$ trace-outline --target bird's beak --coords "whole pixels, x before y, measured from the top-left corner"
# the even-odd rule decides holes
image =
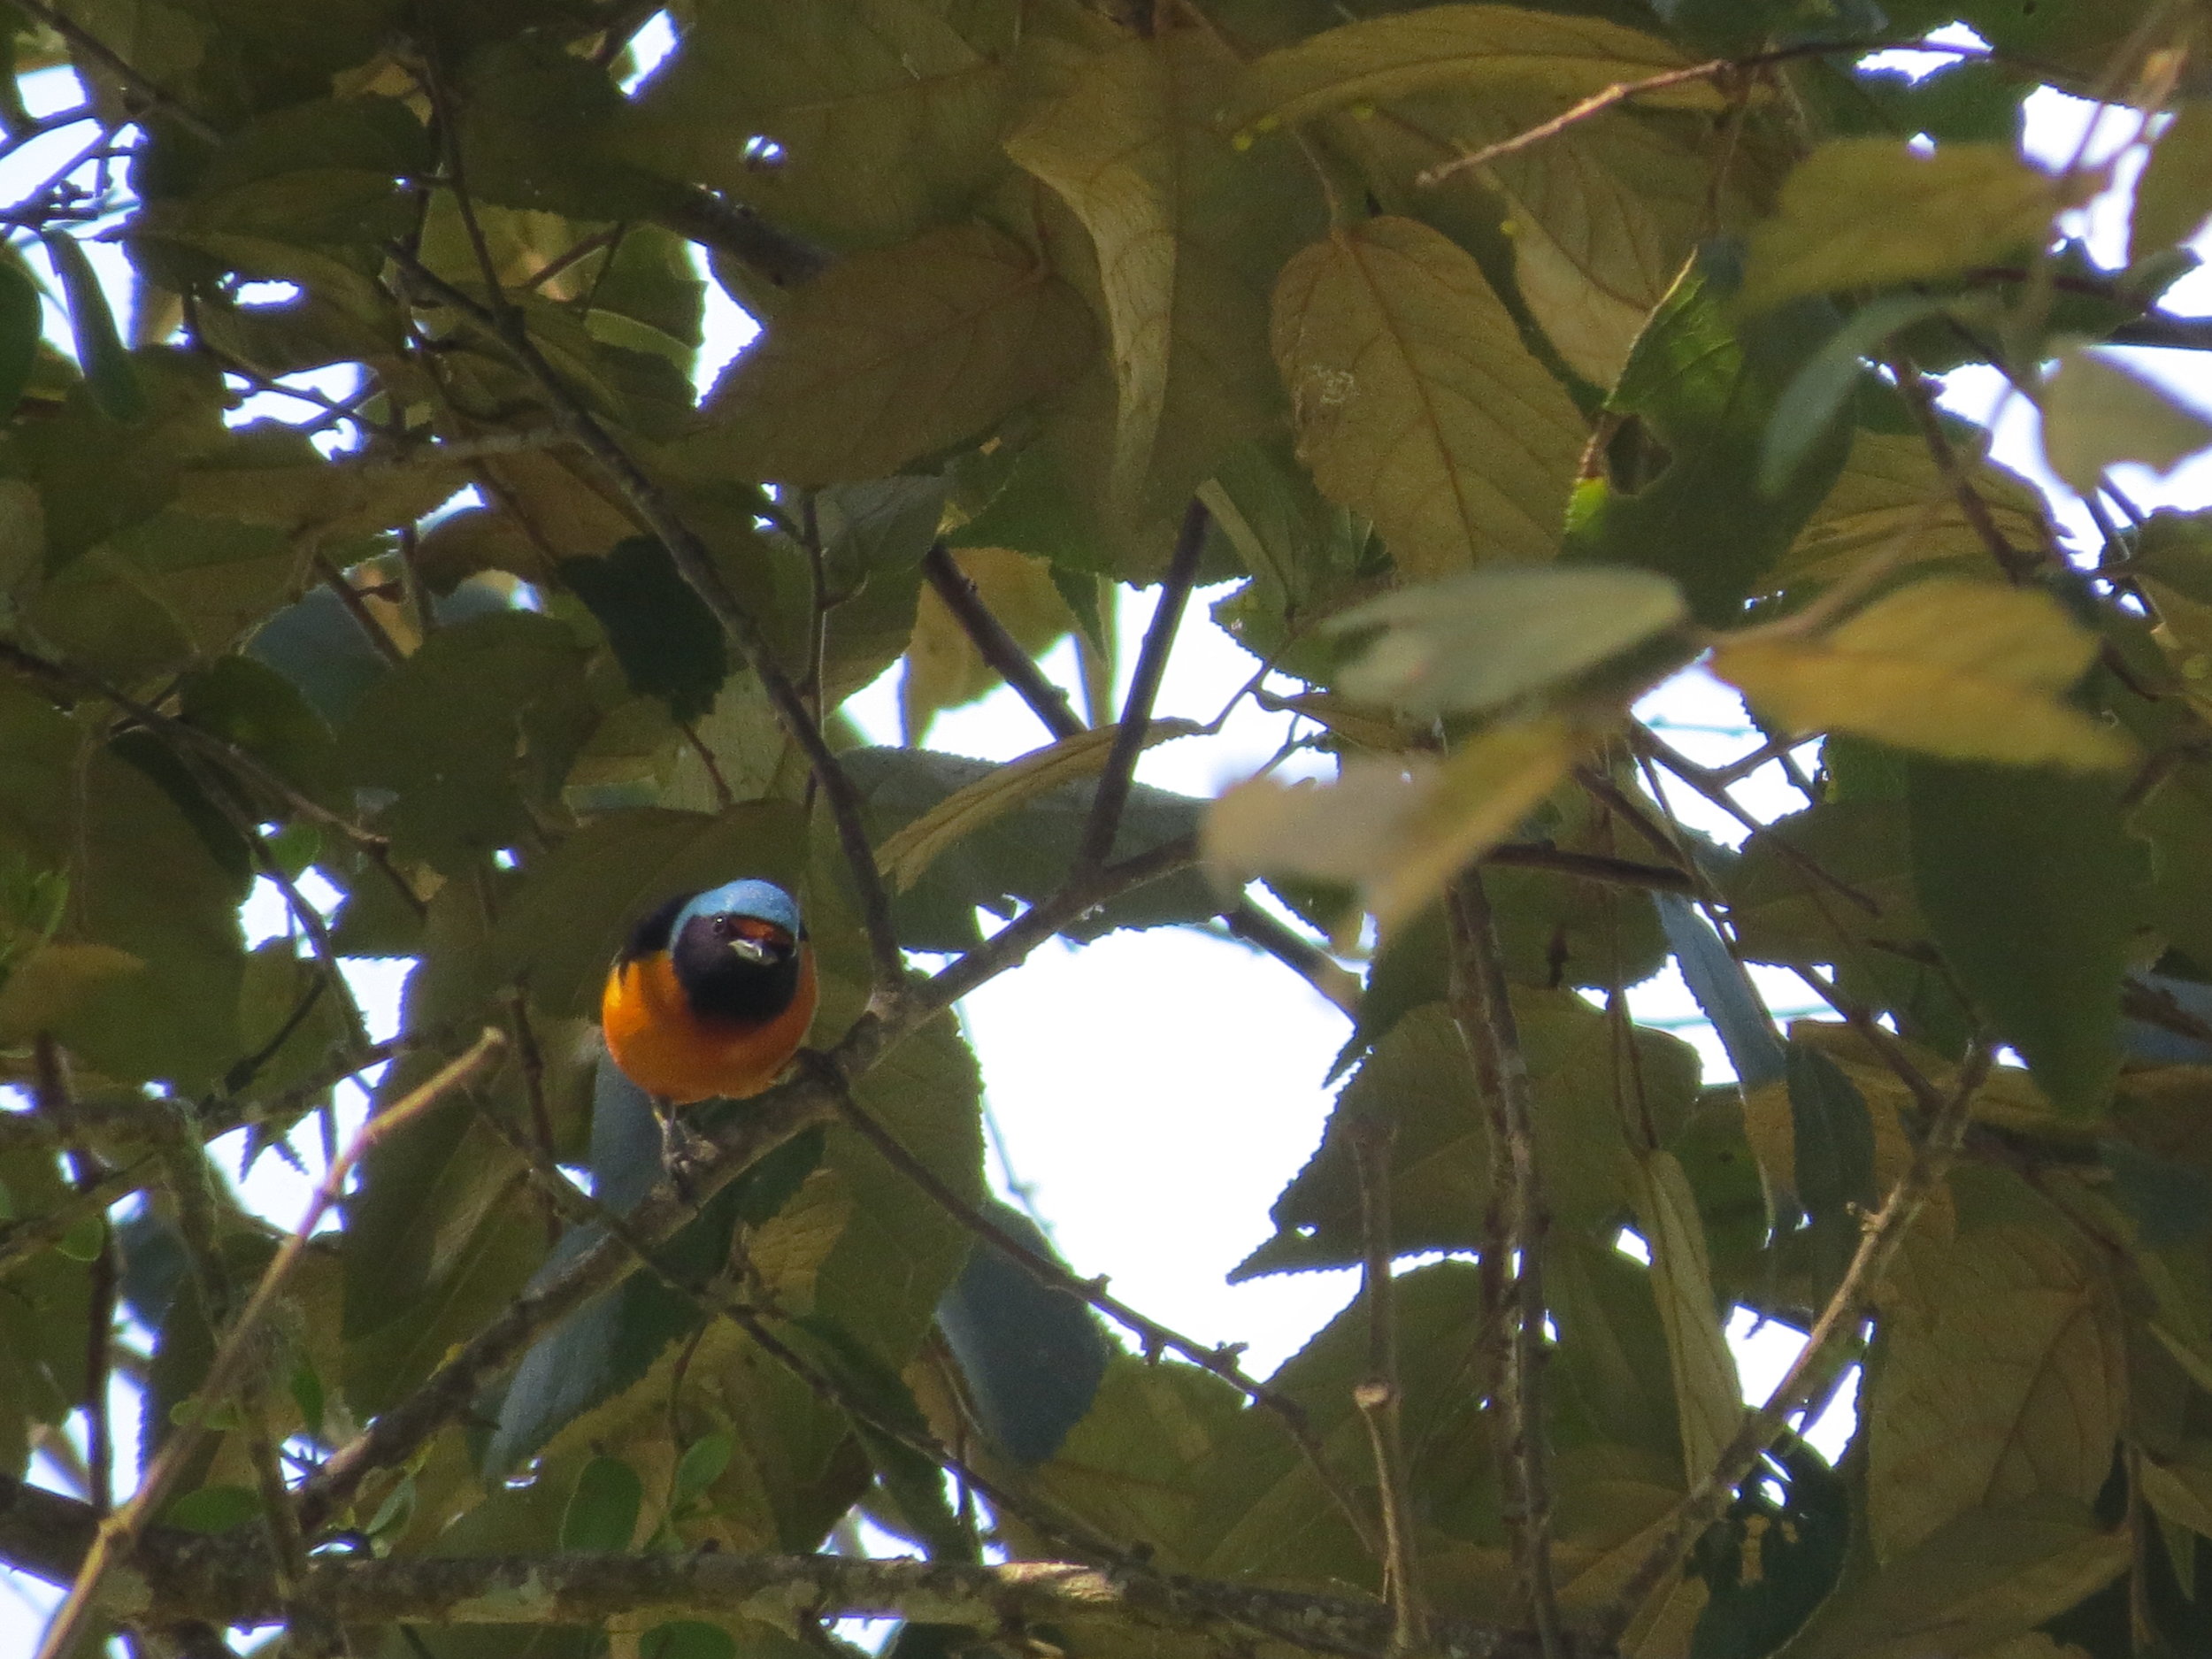
[[[755,965],[770,965],[775,959],[775,953],[764,942],[739,936],[729,941],[729,949],[742,959]]]

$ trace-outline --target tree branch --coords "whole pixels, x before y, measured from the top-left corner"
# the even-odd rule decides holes
[[[1557,1659],[1564,1652],[1551,1556],[1551,1506],[1541,1384],[1544,1305],[1541,1265],[1545,1222],[1533,1144],[1533,1099],[1489,903],[1479,870],[1470,868],[1448,888],[1446,913],[1451,937],[1451,999],[1455,1018],[1474,1069],[1488,1119],[1494,1224],[1486,1246],[1486,1268],[1503,1290],[1497,1310],[1501,1363],[1492,1394],[1498,1409],[1507,1513],[1523,1600],[1545,1659]]]
[[[508,308],[491,311],[434,273],[405,248],[393,243],[387,250],[412,283],[502,344],[550,402],[560,425],[614,482],[641,521],[664,546],[679,572],[702,598],[760,681],[786,730],[805,754],[826,798],[855,890],[870,945],[876,1005],[887,1006],[902,995],[905,963],[893,928],[888,898],[874,861],[858,795],[808,709],[798,687],[775,661],[762,627],[725,582],[706,543],[677,512],[668,496],[560,379],[532,341],[518,314]]]
[[[1167,660],[1195,579],[1209,524],[1207,510],[1194,497],[1185,512],[1154,614],[1146,632],[1122,710],[1118,730],[1101,778],[1075,860],[1071,879],[1100,868],[1110,855],[1133,780],[1133,770],[1143,746]]]
[[[517,1298],[410,1394],[331,1455],[301,1489],[302,1525],[311,1533],[346,1509],[372,1474],[404,1462],[434,1434],[461,1414],[484,1386],[515,1363],[546,1331],[627,1277],[635,1265],[625,1243],[611,1236],[579,1257],[557,1277]],[[863,1073],[887,1050],[964,995],[1014,964],[1083,911],[1195,862],[1195,844],[1179,840],[1108,869],[1037,905],[887,1010],[871,1010],[856,1020],[828,1057],[849,1078]],[[833,1117],[835,1100],[820,1078],[806,1071],[749,1102],[747,1110],[712,1133],[710,1151],[690,1172],[691,1190],[699,1204],[802,1129]],[[657,1247],[695,1217],[695,1207],[664,1181],[625,1218],[636,1237]]]
[[[1244,1641],[1252,1629],[1292,1632],[1302,1649],[1354,1659],[1386,1659],[1392,1616],[1379,1602],[1158,1575],[1125,1576],[1066,1562],[1019,1562],[987,1566],[837,1555],[791,1555],[699,1551],[680,1554],[319,1559],[300,1588],[301,1597],[349,1624],[629,1624],[692,1612],[786,1624],[798,1607],[819,1617],[887,1617],[1012,1634],[1025,1624],[1070,1620],[1133,1620],[1148,1628]],[[280,1610],[265,1551],[231,1538],[149,1527],[133,1559],[139,1584],[122,1615],[150,1624],[194,1620],[237,1624],[267,1623]],[[52,1584],[70,1583],[97,1532],[97,1518],[83,1502],[0,1475],[0,1560]],[[1533,1645],[1517,1632],[1467,1620],[1437,1620],[1431,1639],[1440,1659],[1533,1659]]]
[[[1988,1071],[1992,1056],[1986,1046],[1978,1043],[1962,1069],[1954,1090],[1927,1124],[1910,1164],[1879,1211],[1868,1222],[1855,1257],[1790,1369],[1760,1408],[1748,1413],[1717,1464],[1679,1503],[1663,1532],[1601,1617],[1595,1638],[1605,1647],[1616,1647],[1648,1597],[1679,1570],[1697,1540],[1721,1517],[1766,1450],[1789,1429],[1789,1418],[1824,1389],[1850,1360],[1851,1339],[1866,1317],[1872,1298],[1914,1223],[1946,1175],[1962,1142],[1974,1097]]]
[[[354,1166],[374,1143],[475,1077],[506,1046],[503,1034],[488,1027],[475,1044],[403,1098],[369,1120],[319,1186],[296,1231],[286,1239],[227,1329],[188,1405],[127,1503],[103,1520],[62,1606],[49,1624],[38,1659],[62,1659],[74,1651],[93,1615],[101,1578],[109,1568],[126,1555],[185,1470],[208,1432],[211,1412],[241,1384],[258,1351],[259,1326],[308,1248],[315,1226],[341,1197]]]

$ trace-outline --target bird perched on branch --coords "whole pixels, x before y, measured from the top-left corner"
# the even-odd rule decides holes
[[[713,1097],[744,1098],[768,1088],[799,1050],[818,1001],[815,963],[795,900],[773,883],[750,878],[667,901],[640,920],[612,965],[603,993],[602,1017],[607,1047],[617,1066],[652,1098],[672,1169],[682,1161],[692,1136],[675,1121],[674,1108]]]

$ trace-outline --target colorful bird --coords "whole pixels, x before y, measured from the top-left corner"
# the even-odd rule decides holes
[[[680,1138],[670,1108],[712,1097],[744,1098],[768,1088],[797,1051],[817,1010],[818,986],[813,956],[795,899],[770,881],[748,879],[669,900],[640,920],[612,965],[602,997],[603,1026],[610,1054],[619,1069],[650,1095],[672,1147]]]

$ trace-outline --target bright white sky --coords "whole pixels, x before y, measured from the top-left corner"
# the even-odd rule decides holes
[[[1122,1298],[1201,1341],[1248,1343],[1248,1366],[1264,1375],[1347,1302],[1355,1286],[1350,1271],[1283,1276],[1230,1287],[1225,1273],[1271,1232],[1267,1208],[1314,1149],[1332,1100],[1321,1079],[1348,1029],[1344,1017],[1275,962],[1233,942],[1178,929],[1113,935],[1084,949],[1052,943],[962,1005],[1004,1157],[993,1170],[1002,1188],[1018,1180],[1078,1272],[1109,1274]],[[1246,703],[1218,737],[1164,746],[1145,757],[1139,776],[1160,787],[1209,795],[1274,755],[1288,724]],[[1205,620],[1202,594],[1169,665],[1160,711],[1210,719],[1253,671],[1253,660]],[[1732,694],[1694,671],[1653,696],[1644,710],[1693,757],[1724,760],[1753,746]],[[2031,406],[2001,400],[1993,371],[1965,371],[1951,377],[1945,401],[1963,415],[1996,420],[1996,456],[2055,492],[2062,521],[2079,534],[2086,518],[2040,468]],[[1045,741],[1034,718],[1004,689],[935,722],[929,745],[989,759],[1010,757]],[[1672,971],[1631,994],[1640,1017],[1674,1026],[1701,1050],[1711,1080],[1733,1074]],[[1738,1317],[1736,1348],[1747,1394],[1762,1397],[1796,1352],[1797,1333]],[[2063,162],[2081,136],[2089,106],[2042,93],[2029,104],[2028,150],[2048,163]],[[0,1651],[26,1651],[53,1597],[42,1586],[0,1571]],[[264,1156],[242,1190],[246,1200],[288,1226],[297,1218],[307,1188],[276,1158]],[[2200,457],[2162,483],[2146,475],[2122,480],[2139,503],[2200,505],[2212,499],[2212,457]],[[402,964],[358,963],[353,978],[375,1033],[395,1030]],[[750,321],[712,286],[703,385],[750,334]],[[896,686],[889,675],[848,706],[872,737],[897,741]],[[2124,256],[2124,197],[2115,191],[2086,211],[2097,257],[2114,265]],[[66,133],[27,148],[0,170],[0,196],[67,158]],[[2196,403],[2212,402],[2199,365],[2176,352],[2130,354]],[[1742,792],[1755,810],[1788,810],[1799,802],[1771,767]],[[2212,311],[2212,273],[2199,273],[2170,296],[2169,309],[2185,315]],[[1741,838],[1736,826],[1692,797],[1675,801],[1686,819],[1726,841]],[[265,889],[247,907],[256,936],[284,931],[282,902]],[[55,73],[35,87],[34,108],[58,109],[77,98],[73,79]],[[1781,1014],[1805,1010],[1806,995],[1787,976],[1759,974]],[[1833,1455],[1850,1433],[1847,1398],[1812,1433]],[[1122,638],[1139,638],[1153,600],[1125,595]],[[137,1410],[120,1388],[114,1417],[126,1461]],[[1046,666],[1071,687],[1072,648],[1064,644]],[[297,419],[301,406],[272,401],[251,415]],[[104,271],[120,276],[119,250],[94,247]],[[308,1167],[319,1167],[312,1133],[299,1137]],[[1120,1010],[1106,1036],[1097,1012]],[[2113,120],[2110,138],[2124,141],[2129,123]]]

